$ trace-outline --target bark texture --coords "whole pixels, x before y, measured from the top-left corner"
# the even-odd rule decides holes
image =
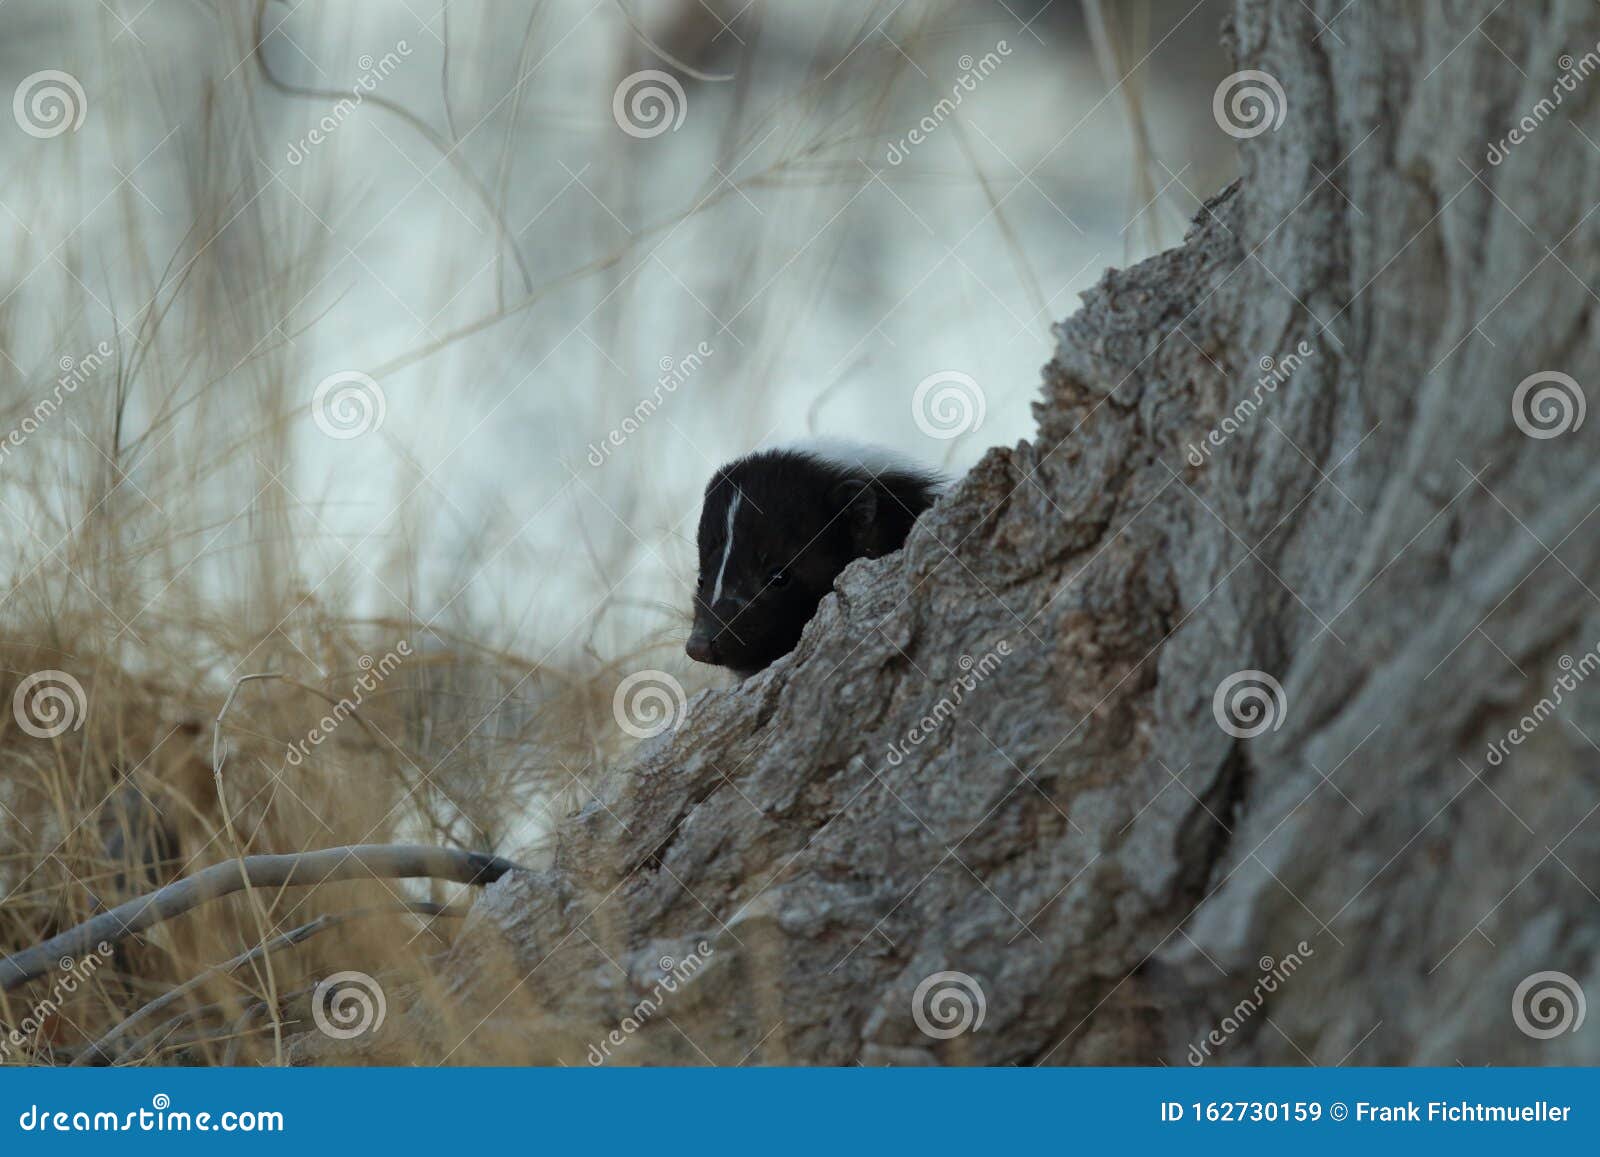
[[[851,566],[792,656],[736,689],[699,695],[676,730],[646,744],[610,793],[566,824],[549,870],[511,873],[486,890],[437,992],[355,1047],[381,1060],[384,1037],[426,1041],[437,1059],[580,1064],[599,1055],[619,1063],[1184,1063],[1600,1063],[1600,1027],[1542,1038],[1519,1029],[1512,995],[1530,974],[1553,970],[1600,994],[1600,678],[1529,718],[1600,644],[1600,473],[1594,421],[1549,438],[1528,436],[1513,418],[1517,385],[1541,370],[1598,383],[1595,274],[1600,235],[1600,77],[1584,81],[1496,167],[1485,151],[1550,92],[1564,65],[1600,42],[1594,5],[1241,0],[1227,31],[1240,68],[1270,72],[1287,97],[1282,126],[1241,142],[1244,178],[1205,207],[1185,245],[1105,278],[1059,328],[1031,443],[991,450],[894,557]],[[919,985],[941,971],[967,974],[984,1019],[955,1036],[929,1035],[912,1014]],[[1248,670],[1282,685],[1258,735],[1240,738],[1218,723]],[[695,973],[656,1001],[664,958]],[[1293,372],[1264,390],[1262,358]],[[1514,726],[1527,737],[1489,759]],[[333,1046],[304,1039],[305,1060]]]

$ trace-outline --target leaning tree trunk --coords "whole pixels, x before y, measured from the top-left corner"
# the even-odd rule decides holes
[[[1543,1035],[1548,983],[1594,987],[1600,919],[1600,689],[1576,686],[1600,661],[1600,453],[1577,407],[1596,373],[1600,77],[1577,81],[1554,110],[1533,111],[1600,40],[1595,5],[1240,0],[1228,33],[1240,68],[1268,73],[1284,91],[1282,124],[1243,140],[1244,179],[1205,206],[1184,246],[1107,276],[1058,332],[1031,443],[991,450],[895,556],[848,569],[793,656],[736,689],[699,695],[676,730],[646,745],[613,790],[564,826],[553,868],[509,875],[487,890],[437,992],[363,1044],[372,1057],[397,1035],[450,1060],[833,1063],[1432,1063],[1600,1061],[1600,1034]],[[1520,144],[1503,139],[1524,115],[1539,118]],[[306,1037],[304,1058],[334,1047]]]

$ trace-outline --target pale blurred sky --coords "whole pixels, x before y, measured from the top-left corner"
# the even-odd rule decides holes
[[[362,77],[452,145],[449,161],[410,123],[366,98],[352,112],[259,87],[240,32],[189,1],[70,6],[15,0],[0,10],[0,67],[8,93],[44,68],[68,71],[84,90],[83,127],[51,138],[1,133],[0,236],[12,257],[2,290],[13,394],[46,389],[67,343],[133,337],[149,295],[139,287],[226,222],[210,249],[223,271],[197,291],[238,326],[230,348],[273,348],[268,387],[257,365],[218,375],[206,414],[159,452],[237,458],[237,485],[154,500],[141,518],[222,525],[249,500],[263,469],[283,471],[302,582],[368,610],[489,623],[499,642],[531,654],[622,653],[673,624],[668,607],[686,606],[699,492],[712,466],[762,441],[815,433],[879,441],[920,459],[964,469],[988,446],[1030,437],[1039,368],[1051,354],[1050,327],[1105,270],[1180,239],[1184,220],[1234,174],[1234,143],[1211,120],[1211,92],[1229,68],[1216,44],[1220,4],[1120,5],[1116,18],[1133,83],[1110,93],[1076,3],[633,3],[629,8],[654,41],[727,82],[700,81],[645,48],[613,1],[552,0],[536,9],[508,4],[390,2],[268,4],[266,58],[287,82],[349,93]],[[385,403],[382,427],[348,441],[327,437],[309,414],[316,384],[344,370],[375,375]],[[651,137],[630,136],[612,113],[618,83],[641,68],[665,71],[682,87],[681,125]],[[938,373],[967,375],[983,395],[983,424],[955,440],[929,437],[913,418],[917,383]],[[676,363],[705,342],[712,354],[597,468],[588,453],[653,391],[663,363]],[[148,421],[163,391],[202,384],[175,324],[171,349],[136,382],[126,422]],[[262,388],[281,391],[291,435],[234,445],[220,435],[232,399],[260,399]],[[899,165],[888,154],[990,52],[998,63]],[[1152,208],[1137,185],[1127,96],[1140,101],[1155,150],[1145,170],[1162,195]],[[237,219],[196,221],[196,173],[236,197]],[[534,289],[531,295],[493,219],[457,165],[495,198]],[[263,529],[244,517],[189,547],[220,552]],[[201,111],[207,98],[238,105],[233,132],[208,137]],[[109,383],[96,381],[71,400],[67,413],[107,408]],[[397,591],[398,558],[420,553],[420,582]],[[329,115],[336,125],[321,144],[307,144],[308,130]]]

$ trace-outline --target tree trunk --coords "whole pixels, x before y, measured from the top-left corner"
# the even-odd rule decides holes
[[[1597,380],[1594,273],[1600,222],[1600,78],[1585,78],[1495,166],[1485,152],[1556,89],[1567,60],[1598,51],[1600,12],[1594,5],[1241,0],[1227,32],[1240,68],[1268,72],[1284,92],[1282,124],[1241,141],[1245,177],[1206,206],[1183,246],[1107,276],[1059,331],[1030,443],[990,451],[894,557],[852,565],[792,656],[736,689],[700,694],[677,729],[645,745],[608,795],[566,824],[549,871],[511,874],[487,890],[435,993],[363,1046],[374,1058],[393,1033],[453,1061],[668,1063],[1597,1063],[1600,1032],[1545,1033],[1551,987],[1594,991],[1600,919],[1600,687],[1577,686],[1600,662],[1600,477],[1594,424],[1554,408]],[[302,1037],[306,1059],[334,1045]]]

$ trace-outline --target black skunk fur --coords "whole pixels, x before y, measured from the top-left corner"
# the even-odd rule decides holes
[[[698,531],[700,572],[694,600],[694,623],[686,651],[695,660],[726,667],[742,675],[752,675],[790,651],[841,571],[855,558],[883,556],[901,548],[918,516],[934,502],[947,484],[941,475],[869,447],[823,445],[754,452],[719,469],[706,488]]]

